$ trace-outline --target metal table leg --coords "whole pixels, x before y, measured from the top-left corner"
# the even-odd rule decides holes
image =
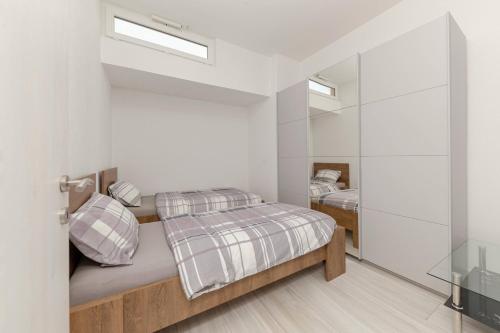
[[[461,303],[460,286],[461,278],[461,274],[453,272],[452,296],[452,306],[455,310],[453,316],[453,333],[462,333],[462,312],[463,308]]]

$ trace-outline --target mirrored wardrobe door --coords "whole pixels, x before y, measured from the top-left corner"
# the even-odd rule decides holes
[[[346,228],[346,252],[360,258],[360,220],[358,214],[360,179],[360,130],[359,107],[359,87],[358,70],[359,56],[355,55],[345,60],[325,69],[311,76],[308,83],[309,106],[308,163],[310,183],[309,190],[311,208],[327,214],[334,218],[337,224]]]

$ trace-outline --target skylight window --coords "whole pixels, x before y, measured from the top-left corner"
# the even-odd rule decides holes
[[[317,82],[312,80],[309,80],[309,89],[320,93],[332,96],[335,96],[333,88],[323,84]]]
[[[116,33],[120,34],[164,47],[182,52],[187,54],[205,59],[208,59],[208,47],[164,32],[160,31],[116,17],[114,19],[114,29]]]
[[[199,35],[188,30],[185,25],[154,15],[148,16],[108,4],[106,4],[106,35],[113,39],[127,42],[181,57],[211,65],[215,65],[215,40]]]

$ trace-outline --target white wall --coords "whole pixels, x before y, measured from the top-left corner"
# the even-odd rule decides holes
[[[292,85],[293,84],[305,79],[302,75],[301,67],[301,63],[293,59],[278,54],[273,56],[272,60],[273,66],[272,70],[273,70],[275,77],[273,80],[274,82],[272,86],[274,91],[278,92]]]
[[[274,96],[269,98],[265,101],[248,107],[249,127],[249,190],[262,196],[265,201],[277,201],[277,143],[276,128],[277,124],[276,111],[276,97]]]
[[[122,41],[114,40],[103,35],[101,43],[101,55],[103,63],[176,78],[257,94],[268,96],[272,94],[269,78],[272,64],[271,58],[245,49],[221,40],[216,40],[216,64],[212,66],[177,56]]]
[[[277,107],[276,92],[279,91],[281,86],[286,87],[287,82],[295,80],[299,77],[301,73],[298,69],[298,62],[284,56],[276,54],[272,58],[272,65],[267,74],[271,92],[271,96],[264,101],[248,107],[249,123],[249,187],[250,191],[260,194],[267,201],[277,201],[278,197],[278,173],[277,166],[278,162],[277,149]]]
[[[245,108],[230,106],[202,101],[121,89],[112,89],[112,163],[119,168],[119,178],[133,182],[145,194],[153,194],[157,192],[172,190],[187,190],[212,187],[233,186],[247,191],[249,187],[249,140],[248,113]]]
[[[100,1],[86,1],[70,0],[71,11],[70,28],[71,34],[69,52],[69,95],[68,100],[69,122],[69,175],[76,177],[95,172],[110,167],[111,159],[111,135],[110,86],[100,61],[101,11]]]
[[[450,11],[467,38],[468,66],[468,175],[469,237],[493,241],[500,244],[500,226],[496,212],[490,208],[496,206],[500,189],[500,179],[496,176],[500,166],[500,133],[497,128],[500,121],[500,100],[497,96],[497,89],[500,85],[500,44],[497,39],[500,34],[500,22],[497,17],[500,10],[500,2],[496,0],[469,1],[465,0],[403,0],[403,1],[347,35],[303,61],[297,68],[303,72],[299,78],[288,77],[289,81],[281,85],[289,86],[296,82],[349,57],[357,52],[361,53],[422,25]]]
[[[277,199],[276,112],[276,100],[275,93],[279,84],[278,77],[283,77],[283,83],[301,74],[295,66],[299,62],[280,55],[269,57],[217,39],[215,52],[216,62],[214,66],[208,65],[125,42],[114,40],[106,36],[101,37],[101,58],[103,63],[111,65],[115,68],[126,68],[150,75],[182,79],[188,82],[193,82],[231,89],[237,92],[245,92],[253,95],[270,96],[262,101],[244,108],[243,113],[246,117],[246,134],[240,133],[238,140],[222,145],[220,149],[226,149],[228,145],[240,143],[244,136],[249,141],[245,148],[247,164],[244,168],[238,168],[238,172],[229,169],[228,163],[239,164],[242,159],[243,149],[238,148],[233,155],[224,155],[224,165],[212,157],[211,162],[219,172],[229,173],[224,180],[217,175],[209,179],[205,177],[197,181],[184,177],[166,183],[160,187],[153,185],[153,180],[148,181],[140,177],[137,164],[132,167],[122,151],[122,145],[116,141],[121,134],[113,133],[113,163],[119,167],[122,175],[132,176],[145,185],[144,192],[151,193],[168,189],[186,189],[210,186],[220,186],[224,182],[230,181],[231,185],[249,189],[262,195],[267,200],[272,201]],[[237,109],[218,105],[185,99],[179,109],[188,109],[194,120],[203,124],[208,120],[222,132],[228,131],[228,124],[235,120],[234,115],[223,117],[220,113],[224,110]],[[117,88],[114,97],[113,128],[116,132],[117,122],[128,122],[123,119],[125,113],[117,112],[118,96],[133,94],[133,90]],[[120,77],[112,78],[114,86],[137,89],[126,84]],[[214,109],[218,112],[197,112],[201,105],[207,105],[207,109]],[[180,142],[179,150],[185,148],[199,149]],[[204,98],[200,95],[187,93],[186,98]],[[157,101],[157,105],[168,104],[172,98],[167,98],[168,101]],[[194,158],[188,157],[184,163],[190,165]],[[148,89],[143,79],[142,84],[142,92]],[[168,118],[168,121],[178,121],[179,119]],[[169,110],[171,118],[176,114]],[[152,138],[154,134],[146,133]],[[227,133],[233,133],[233,128]],[[214,140],[222,139],[216,136]],[[148,155],[152,159],[157,157]],[[164,171],[157,171],[163,175]],[[246,179],[242,179],[244,172]],[[230,174],[232,179],[227,178]]]

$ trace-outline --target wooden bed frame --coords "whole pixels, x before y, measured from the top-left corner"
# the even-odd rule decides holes
[[[99,172],[99,177],[100,181],[99,192],[105,195],[109,195],[108,191],[108,187],[113,184],[118,180],[118,171],[116,167],[114,168],[107,169]],[[135,215],[137,219],[140,224],[145,223],[155,222],[160,220],[157,214],[152,215],[140,216]]]
[[[109,296],[71,307],[70,312],[70,333],[151,333],[164,328],[241,296],[319,263],[325,262],[325,279],[329,281],[345,273],[345,229],[338,225],[330,243],[312,252],[264,271],[235,282],[220,289],[203,295],[191,301],[187,299],[182,289],[179,275],[136,288],[128,290]],[[93,189],[88,189],[81,194],[70,189],[70,213],[75,211],[92,195]]]
[[[349,211],[341,208],[333,207],[327,205],[311,202],[311,209],[322,212],[334,218],[339,225],[352,232],[353,243],[353,247],[357,249],[359,248],[359,234],[358,213],[353,211]],[[349,163],[314,163],[313,166],[314,175],[316,175],[317,171],[323,169],[328,169],[341,171],[341,176],[338,181],[346,184],[346,189],[350,189],[350,182]]]

